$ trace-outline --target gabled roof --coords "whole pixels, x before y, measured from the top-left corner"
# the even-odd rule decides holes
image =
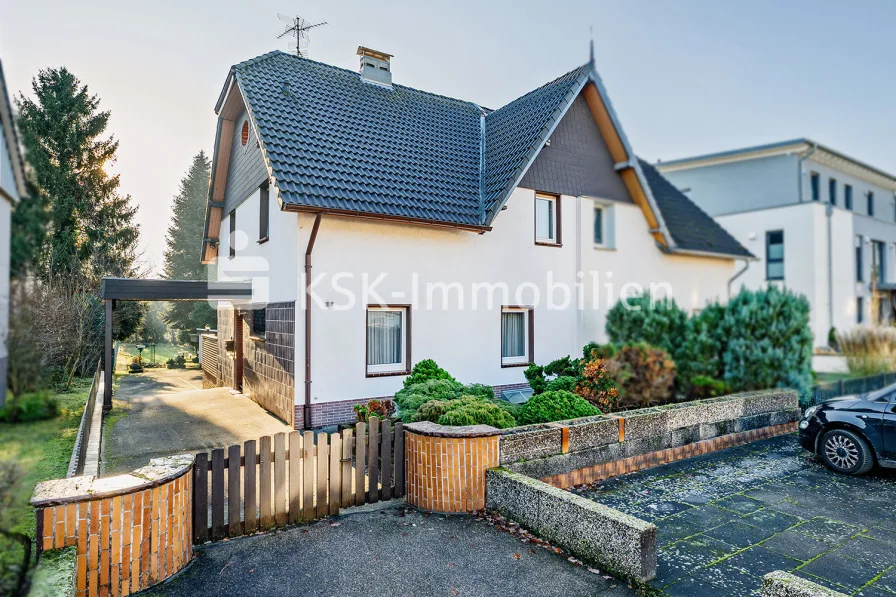
[[[219,138],[223,143],[233,129],[233,95],[241,99],[256,131],[271,181],[283,209],[400,219],[486,231],[575,99],[582,93],[634,202],[642,209],[658,245],[666,252],[678,252],[677,238],[715,237],[699,250],[725,257],[742,256],[738,243],[679,192],[666,182],[662,202],[653,195],[658,179],[649,184],[645,164],[636,158],[591,61],[496,110],[489,111],[473,103],[444,97],[399,85],[388,87],[363,82],[358,73],[276,51],[233,66],[218,102]],[[213,259],[223,206],[221,199],[226,178],[226,155],[216,146],[207,217],[205,261]],[[671,231],[665,211],[669,209],[677,229]],[[224,175],[218,173],[218,152],[224,161]],[[663,177],[651,168],[653,179]],[[714,251],[716,245],[727,250]]]
[[[675,243],[680,252],[688,252],[727,255],[733,257],[750,259],[754,256],[712,218],[701,209],[646,161],[640,159],[640,165]]]
[[[0,121],[4,135],[0,142],[5,143],[11,164],[15,187],[18,197],[26,197],[26,190],[22,156],[16,130],[10,101],[1,63],[0,64]],[[10,199],[17,199],[13,194]]]

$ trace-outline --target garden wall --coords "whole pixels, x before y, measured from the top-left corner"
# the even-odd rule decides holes
[[[763,576],[762,597],[846,597],[846,595],[802,578],[782,571],[776,571]]]
[[[627,579],[643,582],[653,579],[656,575],[657,558],[656,547],[657,527],[634,517],[531,478],[502,469],[492,469],[487,472],[487,509],[497,511],[504,516],[513,520],[542,538],[591,564]]]
[[[606,415],[503,430],[500,443],[500,463],[508,469],[563,487],[585,483],[680,459],[793,431],[800,416],[798,393],[792,390],[769,390],[738,394],[717,398],[622,412],[616,415]]]
[[[36,488],[31,501],[36,510],[36,537],[39,553],[75,546],[77,556],[75,584],[77,597],[101,595],[127,595],[144,589],[170,577],[188,564],[192,556],[192,492],[191,475],[193,456],[186,455],[152,460],[149,465],[131,473],[107,478],[85,476],[42,482]]]

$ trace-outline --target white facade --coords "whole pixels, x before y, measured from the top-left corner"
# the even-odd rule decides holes
[[[404,375],[368,377],[366,364],[367,304],[409,305],[410,313],[411,364],[430,357],[464,383],[503,385],[524,383],[523,367],[501,367],[501,306],[534,306],[533,353],[529,359],[542,364],[569,354],[577,355],[588,340],[605,341],[605,313],[622,294],[655,287],[659,296],[672,295],[685,309],[698,310],[711,300],[727,300],[727,282],[736,271],[733,259],[664,254],[656,245],[641,209],[631,204],[596,202],[610,211],[612,246],[595,247],[593,240],[595,199],[561,196],[561,246],[544,246],[535,243],[535,191],[518,187],[490,231],[482,234],[432,226],[323,215],[312,256],[316,301],[312,301],[312,404],[393,395],[402,385]],[[280,211],[272,199],[270,241],[258,245],[258,191],[236,209],[238,248],[236,258],[228,259],[230,241],[222,237],[217,264],[219,279],[253,277],[253,303],[296,301],[295,363],[304,363],[304,319],[301,315],[304,290],[304,256],[314,216]],[[304,369],[295,367],[295,403],[303,403]],[[365,278],[376,294],[364,299]],[[247,276],[241,261],[258,272]],[[566,288],[573,302],[564,306]],[[229,231],[229,221],[223,221],[222,230]],[[580,292],[583,309],[575,303]]]

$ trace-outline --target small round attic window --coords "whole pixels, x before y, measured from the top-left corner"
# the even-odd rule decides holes
[[[241,143],[244,148],[247,144],[249,139],[249,125],[247,120],[242,124],[241,137]]]

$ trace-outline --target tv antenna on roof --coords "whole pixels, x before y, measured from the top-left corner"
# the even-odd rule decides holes
[[[290,17],[277,13],[278,18],[287,24],[286,29],[277,36],[278,39],[289,36],[295,39],[289,42],[289,49],[294,52],[299,57],[307,57],[307,49],[309,40],[308,30],[328,24],[325,22],[321,22],[313,24],[299,16]]]

